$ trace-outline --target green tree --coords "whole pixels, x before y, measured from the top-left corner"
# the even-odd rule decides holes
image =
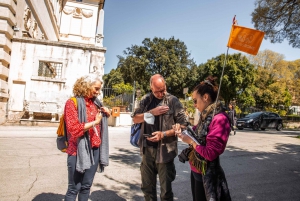
[[[255,28],[261,30],[265,32],[265,38],[269,38],[272,43],[281,43],[285,39],[289,40],[289,44],[296,48],[300,48],[300,28],[299,24],[300,18],[300,0],[273,1],[275,0],[257,0],[255,4],[256,7],[252,14],[252,21],[254,24]]]
[[[227,105],[233,99],[237,100],[237,102],[245,107],[250,106],[255,104],[255,99],[251,98],[252,94],[251,90],[253,86],[255,80],[256,72],[253,65],[251,65],[246,57],[240,54],[231,54],[233,55],[228,55],[226,65],[224,70],[224,74],[223,79],[221,84],[220,95],[224,100]],[[220,77],[222,72],[222,68],[224,64],[225,54],[220,55],[220,56],[213,58],[209,60],[204,64],[199,66],[201,80],[205,79],[209,75],[216,76],[220,82]]]
[[[291,78],[287,84],[288,84],[288,89],[292,96],[292,105],[300,105],[300,69],[300,59],[298,60],[288,62],[288,68],[291,72],[292,75]]]
[[[104,85],[107,86],[111,87],[112,86],[116,84],[123,83],[124,81],[122,73],[117,69],[118,70],[112,69],[109,73],[104,75],[103,77]]]
[[[287,110],[291,103],[291,95],[289,90],[293,76],[293,72],[289,69],[289,62],[283,60],[284,56],[270,50],[264,50],[266,51],[261,51],[255,56],[249,56],[249,61],[254,64],[257,71],[257,78],[255,84],[254,97],[256,101],[256,106],[262,109],[269,108],[276,108],[283,107]]]
[[[201,69],[202,68],[198,67],[202,65],[197,66],[196,63],[194,66],[193,64],[189,70],[189,72],[186,80],[186,84],[189,89],[189,92],[191,92],[195,86],[197,86],[200,82],[201,80],[202,82],[200,75],[201,77]]]
[[[264,69],[272,70],[275,64],[283,60],[285,55],[277,53],[273,51],[267,49],[263,51],[259,51],[257,55],[256,56],[250,55],[247,56],[248,59],[250,63],[254,65],[256,67],[260,66],[266,68]]]
[[[188,53],[186,45],[181,41],[172,37],[169,39],[158,38],[156,37],[152,39],[147,38],[142,41],[143,46],[133,45],[123,52],[124,56],[118,56],[119,60],[117,69],[119,69],[123,76],[124,81],[127,83],[133,83],[135,80],[142,91],[150,91],[149,80],[151,76],[157,73],[161,74],[165,78],[167,85],[167,91],[178,97],[183,97],[182,88],[187,87],[187,77],[189,76],[190,68],[195,65],[194,61],[190,57],[190,53]]]

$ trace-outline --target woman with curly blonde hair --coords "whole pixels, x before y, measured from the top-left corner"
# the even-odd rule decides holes
[[[99,95],[102,83],[101,79],[95,74],[91,74],[78,78],[73,87],[73,93],[75,97],[68,100],[65,105],[64,116],[68,140],[68,147],[66,151],[68,155],[67,163],[68,169],[68,189],[65,197],[65,201],[75,201],[78,194],[78,200],[83,201],[88,201],[91,186],[99,163],[99,165],[102,171],[104,170],[104,166],[108,166],[108,151],[104,150],[102,153],[102,147],[108,145],[107,121],[103,121],[110,116],[110,112],[107,107],[103,107],[100,101],[97,97]]]

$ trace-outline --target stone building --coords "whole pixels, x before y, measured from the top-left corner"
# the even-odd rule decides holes
[[[77,78],[88,73],[98,73],[101,77],[104,73],[105,55],[106,49],[103,45],[104,6],[105,0],[0,0],[0,111],[0,124],[6,123],[35,122],[41,121],[52,122],[57,122],[63,110],[65,101],[72,95],[72,86]]]

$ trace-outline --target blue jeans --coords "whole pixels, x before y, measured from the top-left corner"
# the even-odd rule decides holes
[[[67,163],[68,169],[68,188],[67,192],[65,196],[65,201],[75,201],[78,193],[78,201],[87,201],[89,197],[90,191],[97,168],[100,154],[99,148],[95,148],[97,149],[93,149],[93,152],[95,164],[88,169],[83,173],[80,173],[76,171],[76,164],[77,156],[74,156],[68,155]]]

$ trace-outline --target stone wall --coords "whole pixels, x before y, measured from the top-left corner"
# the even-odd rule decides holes
[[[9,114],[26,111],[33,113],[34,112],[60,114],[62,113],[65,101],[72,95],[72,87],[76,80],[78,78],[89,73],[96,73],[103,77],[104,73],[104,64],[105,60],[104,55],[106,50],[105,48],[86,45],[78,45],[60,42],[51,42],[42,40],[30,39],[16,39],[13,40],[12,53],[11,72],[8,81],[8,86],[11,96],[8,103],[8,112]],[[41,62],[57,63],[61,65],[61,69],[60,76],[50,77],[39,76],[40,61]],[[57,121],[57,117],[54,117],[53,121]]]
[[[101,77],[104,73],[105,55],[106,50],[103,46],[104,9],[104,4],[105,0],[85,0],[81,1],[53,0],[28,0],[24,1],[10,0],[0,1],[0,117],[0,124],[18,122],[24,114],[29,114],[29,119],[34,120],[34,113],[42,113],[37,116],[50,116],[51,121],[56,121],[59,116],[62,112],[65,101],[71,96],[72,90],[72,86],[77,78],[88,73],[98,73]]]

